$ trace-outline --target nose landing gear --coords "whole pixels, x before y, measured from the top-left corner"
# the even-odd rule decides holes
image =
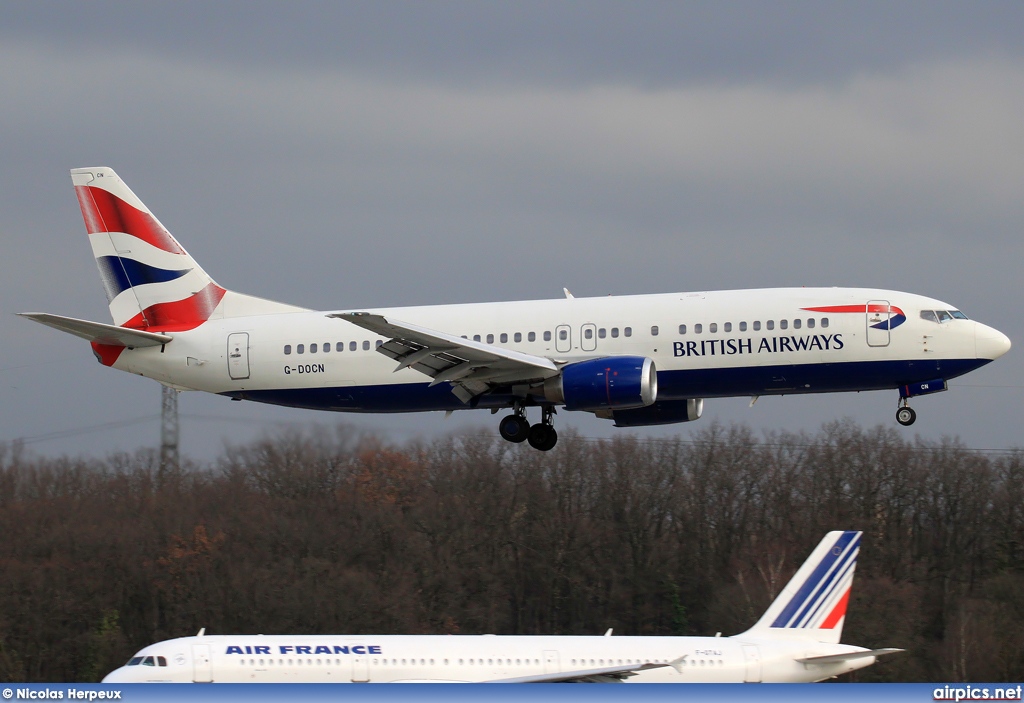
[[[904,426],[911,426],[916,420],[916,412],[910,407],[909,407],[907,398],[901,398],[899,407],[896,413],[896,419],[898,423]]]
[[[555,409],[549,405],[542,406],[542,417],[541,422],[530,426],[526,416],[525,409],[521,404],[516,404],[512,415],[505,416],[499,423],[499,432],[504,440],[517,443],[528,441],[533,448],[543,451],[550,451],[557,443],[557,433],[554,428],[552,418]]]

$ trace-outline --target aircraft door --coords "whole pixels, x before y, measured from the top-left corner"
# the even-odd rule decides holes
[[[548,650],[544,652],[544,673],[547,674],[558,673],[562,670],[560,668],[559,655],[558,651]]]
[[[351,682],[369,682],[368,661],[368,656],[365,654],[366,648],[362,643],[356,643],[350,648],[351,656],[352,671],[351,678]]]
[[[591,352],[596,350],[597,342],[597,334],[596,325],[592,323],[588,323],[581,327],[580,344],[583,351]]]
[[[875,347],[884,347],[890,344],[890,322],[892,315],[890,301],[880,300],[871,300],[866,304],[866,337],[868,346]]]
[[[569,352],[571,349],[571,327],[568,325],[560,325],[556,327],[555,334],[555,347],[557,352]]]
[[[194,670],[193,681],[197,683],[212,682],[212,665],[210,657],[210,648],[208,644],[192,644],[192,655]]]
[[[250,377],[249,364],[249,337],[248,333],[233,333],[228,336],[228,368],[230,378],[234,380],[248,379]]]
[[[744,682],[751,683],[757,683],[761,682],[762,669],[759,651],[757,645],[742,645],[745,662],[745,671]]]

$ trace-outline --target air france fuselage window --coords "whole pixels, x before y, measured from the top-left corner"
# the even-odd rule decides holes
[[[527,338],[529,342],[533,342],[536,341],[536,333],[531,331],[530,333],[529,331]]]
[[[357,342],[352,340],[349,344],[349,350],[352,351],[356,351],[357,349]]]
[[[336,352],[340,352],[344,351],[344,343],[342,342],[337,342],[336,345]]]
[[[623,333],[625,337],[631,337],[632,333],[632,331],[631,327],[626,327],[623,329]]]
[[[383,345],[384,341],[384,340],[377,339],[375,343],[375,347],[379,347]]]
[[[494,334],[490,333],[486,335],[486,340],[488,344],[493,344],[494,340]]]
[[[284,354],[287,355],[291,355],[292,351],[292,349],[291,345],[285,345],[284,348]]]
[[[508,341],[508,334],[506,333],[501,333],[499,339],[500,343],[507,343]]]
[[[167,667],[167,662],[166,657],[162,656],[158,656],[157,658],[157,662],[159,666],[163,667]]]
[[[475,335],[473,335],[473,341],[479,342],[483,340],[481,340],[481,335],[477,334]]]
[[[142,665],[147,666],[155,666],[154,656],[148,656],[143,660]]]
[[[129,661],[126,666],[135,666],[140,664],[143,658],[144,657],[132,657]]]
[[[362,344],[363,351],[364,350],[369,350],[370,348],[370,344],[369,340],[364,340]]]
[[[519,332],[515,332],[514,335],[513,339],[515,343],[520,343],[522,340],[522,334]]]

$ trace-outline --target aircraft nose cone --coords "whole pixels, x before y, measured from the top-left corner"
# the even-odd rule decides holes
[[[121,667],[111,672],[102,679],[101,683],[122,683],[129,682],[130,678],[126,676],[125,668]]]
[[[993,360],[1005,354],[1011,347],[1011,342],[1007,336],[995,329],[979,323],[976,328],[976,351],[979,358],[989,359]]]

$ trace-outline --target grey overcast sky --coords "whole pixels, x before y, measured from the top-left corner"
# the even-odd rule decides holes
[[[0,442],[21,438],[34,453],[98,455],[157,444],[160,388],[154,382],[100,367],[84,342],[15,317],[15,311],[45,311],[108,322],[109,315],[68,176],[70,167],[112,166],[216,279],[227,287],[316,309],[557,297],[567,285],[577,296],[794,285],[878,286],[936,296],[1008,334],[1018,347],[992,365],[952,383],[949,392],[916,400],[919,419],[907,436],[958,436],[970,448],[1022,447],[1024,313],[1020,271],[1024,250],[1024,3],[1016,2],[385,2],[96,2],[6,3],[0,10],[0,231],[5,251],[0,260]],[[345,422],[399,440],[495,423],[487,413],[344,416],[268,407],[197,394],[181,395],[183,453],[201,460],[282,425]],[[814,431],[825,421],[847,417],[867,426],[894,426],[895,392],[802,397],[710,400],[701,423],[637,431],[642,436],[688,436],[711,420],[744,422],[757,429]],[[562,413],[558,424],[595,437],[622,432],[585,415]]]

